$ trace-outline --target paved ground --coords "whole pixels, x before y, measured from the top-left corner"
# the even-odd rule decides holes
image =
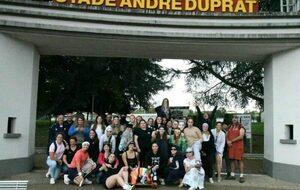
[[[245,160],[246,170],[245,174],[246,183],[240,184],[237,180],[233,181],[229,180],[223,180],[222,182],[218,183],[211,184],[207,183],[205,185],[206,190],[269,190],[300,190],[300,184],[289,183],[284,181],[274,179],[268,176],[263,174],[262,164],[262,160],[259,155]],[[35,161],[35,169],[31,172],[10,176],[4,178],[0,178],[0,180],[29,180],[28,189],[38,189],[36,190],[47,189],[72,190],[79,189],[85,190],[104,189],[102,185],[95,184],[95,181],[93,185],[86,185],[80,188],[74,185],[65,185],[61,179],[54,185],[49,185],[49,178],[45,178],[46,169],[45,158],[45,154],[36,154]],[[173,190],[174,188],[179,189],[175,186],[159,186],[158,189],[165,190]],[[135,189],[151,189],[144,187],[138,187]]]
[[[245,175],[246,183],[240,184],[237,180],[235,181],[224,180],[219,183],[210,184],[206,183],[205,186],[207,190],[270,190],[300,190],[300,184],[296,184],[285,182],[280,180],[276,180],[272,178],[265,175],[260,175],[256,174],[256,175]],[[45,177],[46,170],[34,170],[34,171],[27,173],[20,174],[0,179],[3,180],[29,180],[28,189],[33,190],[50,189],[69,190],[73,190],[78,189],[87,190],[104,189],[102,185],[95,184],[91,185],[85,185],[80,188],[74,185],[65,185],[61,179],[56,184],[52,185],[49,184],[49,179]],[[165,190],[173,190],[173,188],[180,189],[174,186],[159,186],[158,189]],[[138,189],[144,189],[146,190],[151,188],[140,187],[135,188]]]

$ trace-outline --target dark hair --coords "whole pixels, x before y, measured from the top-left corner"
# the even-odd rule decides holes
[[[110,143],[104,143],[102,147],[102,151],[100,152],[104,153],[105,152],[104,147],[106,144],[109,148],[109,152],[111,152],[111,147]]]
[[[95,136],[93,140],[95,143],[95,144],[99,144],[99,140],[96,130],[92,129],[91,128],[90,133],[92,130],[95,134]],[[91,138],[90,140],[92,140]]]
[[[166,140],[164,141],[168,140],[167,135],[167,131],[165,127],[163,126],[161,126],[157,129],[163,128],[165,130],[162,136],[162,140]],[[157,133],[156,131],[155,140],[157,142],[161,140],[161,136],[159,130]]]
[[[219,124],[223,125],[223,123],[221,122],[216,122],[215,126],[216,125]]]
[[[100,123],[102,126],[102,131],[106,130],[105,129],[104,120],[102,115],[97,115],[97,116],[94,121],[93,125],[91,129],[96,130],[97,126],[99,123],[98,124],[97,120],[100,116],[102,119],[102,123]]]
[[[55,137],[59,136],[57,135],[62,135],[63,139],[65,138],[65,134],[63,132],[60,132],[56,133]]]
[[[69,140],[70,141],[72,139],[76,141],[77,143],[77,137],[75,136],[71,136]]]

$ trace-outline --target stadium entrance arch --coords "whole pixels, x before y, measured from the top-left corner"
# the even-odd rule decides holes
[[[36,109],[39,66],[39,55],[101,56],[110,57],[193,59],[248,61],[260,61],[265,63],[265,114],[264,165],[267,173],[276,178],[297,182],[300,171],[299,159],[295,153],[299,152],[300,124],[300,118],[297,114],[300,106],[299,64],[300,56],[300,13],[253,13],[249,12],[252,0],[245,0],[249,5],[229,4],[225,11],[238,13],[208,13],[199,11],[204,8],[192,1],[190,5],[199,10],[191,11],[182,5],[170,4],[157,9],[129,9],[129,4],[123,9],[119,6],[114,7],[108,4],[104,7],[62,4],[53,2],[44,2],[17,0],[1,0],[0,5],[0,121],[1,130],[0,143],[0,175],[5,175],[27,171],[33,167]],[[219,6],[219,12],[224,10],[219,4],[220,0],[214,0],[215,4],[210,6],[209,11],[216,10]],[[75,3],[81,2],[87,4],[87,0],[71,1]],[[102,2],[99,0],[94,0],[89,2]],[[107,0],[108,3],[115,2],[114,0]],[[119,4],[124,1],[116,0]],[[153,1],[160,3],[167,1]],[[179,11],[173,7],[184,10]]]

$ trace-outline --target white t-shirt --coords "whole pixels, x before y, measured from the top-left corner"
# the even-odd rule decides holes
[[[61,159],[65,150],[65,145],[63,143],[59,144],[56,142],[57,146],[57,149],[55,153],[55,157],[58,159]],[[49,148],[49,153],[52,152],[54,152],[55,148],[55,147],[54,143],[52,143]]]

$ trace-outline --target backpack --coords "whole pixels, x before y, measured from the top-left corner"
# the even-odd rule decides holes
[[[56,141],[52,142],[51,142],[48,147],[47,152],[48,157],[49,155],[49,150],[52,143],[54,144],[54,154],[57,150],[57,145]],[[67,144],[68,143],[64,140],[62,141],[65,148],[66,148]]]

